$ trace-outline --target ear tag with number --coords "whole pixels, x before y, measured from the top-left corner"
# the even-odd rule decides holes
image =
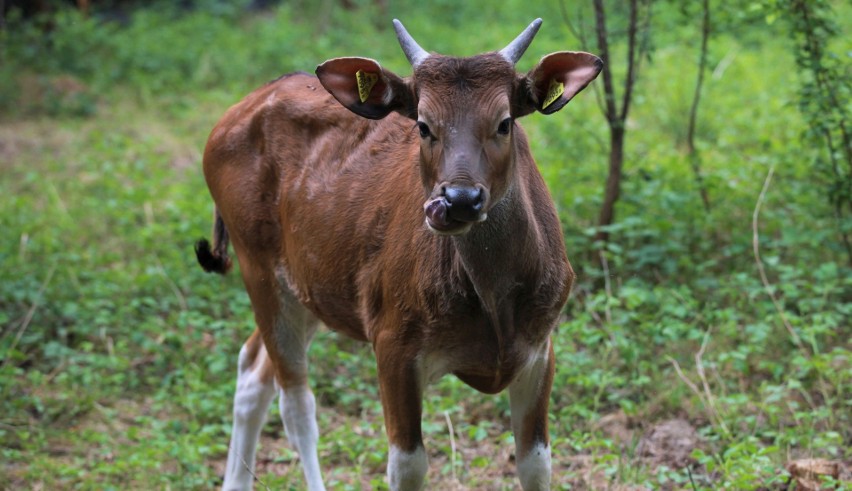
[[[542,109],[546,108],[555,102],[564,92],[564,84],[556,80],[557,79],[552,79],[546,96],[543,104]]]
[[[365,72],[359,69],[356,73],[356,78],[360,101],[363,104],[369,97],[371,91],[377,82],[378,80],[378,74],[374,73]]]

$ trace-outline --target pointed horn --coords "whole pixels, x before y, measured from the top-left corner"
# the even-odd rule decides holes
[[[394,18],[393,22],[397,37],[404,53],[413,68],[417,68],[430,54],[423,49],[418,44],[408,32],[400,21]]]
[[[507,46],[499,52],[503,57],[514,65],[518,62],[531,43],[542,23],[542,19],[540,17],[534,21],[519,35]]]

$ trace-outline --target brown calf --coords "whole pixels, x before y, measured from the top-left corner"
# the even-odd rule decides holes
[[[213,251],[205,240],[197,245],[198,260],[209,271],[225,272],[231,264],[227,254],[228,241],[233,242],[258,327],[240,352],[233,431],[224,488],[250,489],[256,444],[266,411],[277,392],[286,433],[300,455],[309,490],[324,490],[316,448],[318,435],[314,398],[307,382],[307,349],[318,323],[374,346],[389,445],[388,479],[392,490],[420,490],[428,465],[421,438],[421,402],[424,386],[449,372],[481,392],[496,393],[509,388],[519,479],[525,490],[550,488],[550,455],[547,413],[554,367],[550,336],[571,287],[573,275],[565,250],[558,217],[517,119],[537,110],[547,115],[560,109],[600,73],[601,60],[585,52],[558,52],[546,56],[526,75],[513,69],[540,26],[539,18],[505,49],[464,59],[424,52],[398,21],[394,21],[400,43],[414,70],[411,77],[401,78],[368,58],[335,58],[318,66],[316,75],[290,74],[259,88],[229,110],[211,133],[204,155],[204,173],[216,207]]]

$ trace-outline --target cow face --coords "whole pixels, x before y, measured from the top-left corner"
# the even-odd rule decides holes
[[[424,206],[426,225],[434,232],[441,234],[458,234],[466,232],[473,224],[486,220],[489,209],[504,195],[511,183],[515,159],[513,141],[514,122],[511,104],[516,75],[513,66],[499,54],[493,53],[465,59],[431,56],[423,61],[415,70],[413,82],[418,98],[416,124],[420,139],[420,172],[426,200]]]
[[[596,77],[602,67],[601,60],[591,54],[579,52],[559,52],[548,55],[527,74],[518,74],[513,66],[523,53],[540,25],[540,20],[535,22],[504,50],[468,58],[455,58],[425,53],[408,34],[399,22],[395,21],[398,37],[405,53],[415,70],[412,77],[404,79],[381,67],[376,61],[363,58],[341,58],[330,60],[317,67],[317,74],[324,87],[343,105],[357,114],[372,119],[383,118],[393,111],[413,119],[420,141],[420,172],[425,195],[424,210],[426,226],[436,234],[453,235],[466,233],[475,223],[486,220],[490,209],[495,206],[512,186],[517,155],[515,141],[516,119],[537,110],[545,114],[556,112]]]

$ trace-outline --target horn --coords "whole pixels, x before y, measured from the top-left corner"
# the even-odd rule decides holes
[[[508,45],[499,52],[503,57],[514,65],[518,62],[531,43],[542,23],[542,19],[538,18],[532,22],[529,26]]]
[[[404,53],[413,68],[417,68],[430,54],[423,49],[418,44],[408,32],[400,21],[394,18],[393,22],[397,37]]]

